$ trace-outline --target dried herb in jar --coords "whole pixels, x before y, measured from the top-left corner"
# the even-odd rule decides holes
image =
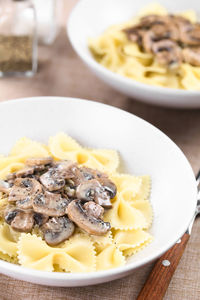
[[[27,71],[32,70],[32,37],[24,35],[20,36],[14,36],[0,35],[0,71],[5,72],[23,72]]]

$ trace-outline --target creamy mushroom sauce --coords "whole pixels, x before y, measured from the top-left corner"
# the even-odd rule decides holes
[[[75,163],[71,161],[55,161],[50,157],[46,158],[31,158],[27,159],[25,168],[15,173],[9,174],[5,181],[0,181],[0,191],[8,196],[8,204],[5,209],[4,214],[5,221],[15,230],[21,232],[31,232],[34,227],[38,226],[43,234],[45,240],[49,245],[54,246],[66,240],[75,232],[76,225],[90,234],[99,235],[103,235],[109,231],[111,227],[109,222],[104,222],[102,218],[104,211],[112,207],[110,199],[115,197],[117,190],[115,184],[109,179],[107,175],[96,170],[84,167],[80,167]]]
[[[129,40],[137,43],[141,48],[144,52],[153,54],[159,64],[167,67],[170,69],[177,69],[183,61],[194,66],[200,66],[200,23],[192,23],[187,19],[181,16],[175,15],[153,15],[153,14],[141,18],[139,22],[135,25],[131,27],[124,29],[125,34],[126,33]]]

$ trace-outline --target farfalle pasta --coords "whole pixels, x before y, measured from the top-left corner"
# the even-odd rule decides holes
[[[91,37],[88,42],[88,46],[93,56],[97,62],[106,68],[118,74],[145,84],[170,88],[186,90],[200,90],[200,86],[199,82],[200,76],[200,39],[199,41],[200,27],[197,18],[197,13],[192,10],[184,11],[174,15],[161,5],[157,3],[150,3],[128,21],[121,24],[117,24],[109,27],[102,34],[97,37]]]
[[[67,239],[55,245],[48,244],[46,239],[42,234],[39,225],[35,226],[30,232],[19,232],[5,222],[4,215],[5,208],[9,203],[9,197],[6,197],[4,193],[0,191],[0,259],[34,269],[51,272],[90,272],[110,269],[122,266],[126,263],[126,257],[132,255],[141,250],[151,242],[153,238],[147,231],[151,225],[153,218],[152,207],[149,200],[151,182],[149,176],[134,176],[127,174],[121,174],[118,172],[119,162],[119,156],[116,150],[102,149],[90,149],[82,147],[79,143],[64,133],[58,133],[57,135],[50,137],[48,145],[33,141],[27,138],[21,138],[14,146],[11,150],[9,156],[0,156],[0,179],[4,180],[16,172],[27,169],[26,162],[30,157],[30,164],[32,157],[40,159],[44,158],[48,161],[50,156],[57,162],[65,160],[69,160],[77,164],[82,167],[95,169],[99,172],[105,172],[116,186],[117,192],[111,200],[112,207],[106,210],[103,215],[103,222],[110,224],[110,229],[100,236],[86,232],[84,229],[77,227],[72,235]],[[29,180],[31,183],[31,176]]]

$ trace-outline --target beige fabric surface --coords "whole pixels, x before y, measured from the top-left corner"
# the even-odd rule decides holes
[[[53,46],[40,48],[39,57],[40,57],[39,72],[33,79],[14,79],[10,78],[0,79],[0,100],[3,101],[15,98],[33,96],[69,96],[95,100],[99,102],[106,103],[123,109],[139,116],[153,124],[163,131],[179,145],[189,160],[195,172],[200,168],[200,110],[173,110],[149,106],[132,100],[110,88],[94,76],[80,60],[71,48],[70,44],[65,32],[64,23],[68,16],[72,7],[77,1],[73,0],[65,0],[65,6],[63,10],[63,27],[54,45]],[[78,299],[91,300],[111,300],[113,299],[124,300],[136,299],[138,293],[145,281],[153,265],[152,264],[138,270],[128,277],[108,283],[95,286],[91,286],[76,288],[59,288],[36,285],[20,281],[0,275],[0,300],[11,300],[15,299],[20,300],[74,300]],[[200,299],[200,217],[195,222],[189,243],[167,291],[164,300],[196,300]]]

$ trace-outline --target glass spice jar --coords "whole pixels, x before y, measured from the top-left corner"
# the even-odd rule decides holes
[[[34,75],[37,70],[37,29],[35,9],[31,1],[32,0],[0,0],[0,76],[12,75],[10,76],[21,75],[30,76]]]

